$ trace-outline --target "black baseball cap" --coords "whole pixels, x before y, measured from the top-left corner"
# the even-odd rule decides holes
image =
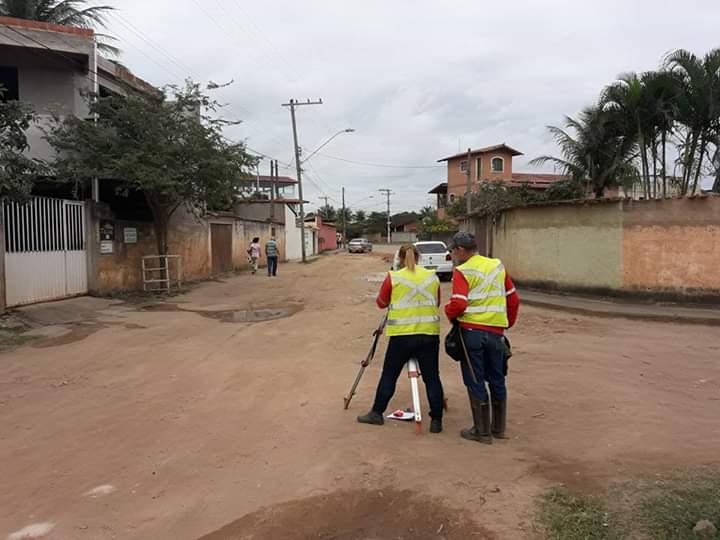
[[[451,250],[460,247],[468,249],[477,249],[477,245],[475,237],[472,233],[465,231],[460,231],[454,235],[448,247]]]

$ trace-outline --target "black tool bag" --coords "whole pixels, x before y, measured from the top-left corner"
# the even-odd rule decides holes
[[[457,321],[453,321],[451,330],[445,338],[445,348],[446,354],[454,360],[459,362],[464,359],[464,349],[461,341],[460,326]]]

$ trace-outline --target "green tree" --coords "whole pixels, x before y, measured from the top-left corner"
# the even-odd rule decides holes
[[[422,222],[425,218],[432,217],[436,215],[436,211],[433,207],[429,206],[424,206],[419,212],[419,218]]]
[[[367,218],[366,216],[366,212],[362,210],[357,210],[354,214],[352,219],[353,223],[362,224],[364,224]]]
[[[88,0],[0,0],[0,16],[32,20],[75,27],[92,29],[106,26],[106,15],[115,8],[107,5],[89,5]],[[102,40],[98,44],[99,49],[114,55],[118,54],[118,49]],[[98,34],[102,39],[115,39],[106,35]]]
[[[90,113],[97,116],[97,121],[91,122],[71,116],[58,121],[48,138],[60,156],[54,164],[58,178],[67,181],[92,178],[113,179],[119,190],[140,190],[152,211],[159,255],[168,254],[168,224],[175,211],[182,205],[195,213],[202,214],[208,209],[226,208],[232,204],[242,181],[248,177],[248,171],[257,161],[246,152],[243,144],[230,144],[222,135],[222,128],[231,123],[215,116],[219,105],[204,94],[198,84],[189,81],[184,88],[172,87],[156,95],[140,95],[96,97],[90,101]]]
[[[486,181],[479,184],[476,191],[472,193],[472,207],[477,214],[495,216],[504,210],[534,202],[542,201],[542,196],[532,191],[527,185],[519,186],[509,186],[502,181]],[[463,197],[456,199],[454,203],[448,207],[448,215],[455,217],[465,215],[466,211],[466,194]]]
[[[678,77],[681,84],[681,91],[678,102],[678,121],[682,124],[680,150],[680,161],[683,171],[681,190],[682,194],[695,193],[703,167],[703,162],[710,144],[715,143],[717,148],[720,137],[720,48],[710,51],[701,58],[686,50],[677,50],[666,56],[664,64],[666,69]]]
[[[25,201],[29,197],[34,181],[43,171],[43,165],[39,162],[28,157],[25,153],[29,148],[26,133],[34,118],[32,110],[25,104],[16,100],[4,102],[0,99],[0,199],[8,199],[18,201]],[[0,85],[0,98],[3,93],[3,89]]]
[[[636,139],[625,132],[623,124],[614,112],[604,110],[602,106],[596,105],[583,110],[577,119],[565,117],[565,129],[554,126],[547,126],[560,148],[561,158],[547,155],[539,157],[529,162],[534,165],[554,164],[564,174],[577,182],[589,184],[597,197],[601,199],[608,188],[616,187],[627,182],[633,183],[637,177],[637,171],[634,166],[633,162],[637,155]]]
[[[318,208],[317,214],[320,216],[323,221],[331,222],[336,221],[337,216],[337,212],[334,207],[328,204]]]
[[[343,221],[348,224],[352,222],[353,216],[353,211],[347,207],[343,210],[342,208],[337,210],[337,219],[338,225],[342,225]]]

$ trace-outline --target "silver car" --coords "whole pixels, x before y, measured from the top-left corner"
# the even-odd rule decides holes
[[[351,253],[367,253],[372,251],[372,243],[366,239],[362,238],[352,239],[348,244],[348,251]]]

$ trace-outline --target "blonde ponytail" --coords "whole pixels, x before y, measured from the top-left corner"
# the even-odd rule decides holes
[[[399,258],[402,266],[407,269],[411,272],[415,271],[417,261],[419,260],[419,254],[415,246],[411,244],[401,246],[399,253]]]

